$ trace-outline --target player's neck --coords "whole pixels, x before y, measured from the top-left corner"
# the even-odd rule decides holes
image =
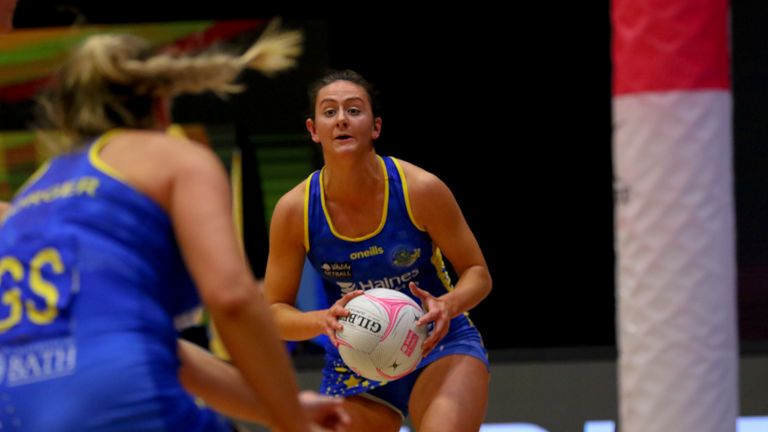
[[[363,158],[357,159],[336,160],[332,163],[326,163],[323,175],[324,187],[326,198],[330,198],[337,202],[356,201],[362,198],[373,196],[382,189],[385,176],[381,162],[375,153],[371,152]]]

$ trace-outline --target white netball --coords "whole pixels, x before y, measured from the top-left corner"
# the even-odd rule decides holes
[[[426,326],[416,326],[416,322],[424,313],[419,304],[405,294],[395,290],[383,288],[369,289],[362,295],[356,297],[347,303],[346,309],[350,311],[349,316],[338,318],[344,329],[336,332],[336,337],[339,342],[339,352],[346,365],[359,375],[375,381],[390,381],[403,377],[415,369],[422,357],[422,345],[427,336]]]

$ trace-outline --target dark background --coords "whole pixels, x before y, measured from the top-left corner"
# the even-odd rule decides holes
[[[221,109],[211,109],[212,99],[201,97],[185,99],[174,112],[178,117],[232,121],[244,129],[280,133],[302,133],[306,109],[305,84],[322,72],[320,65],[358,70],[381,89],[383,131],[377,150],[413,162],[439,175],[454,192],[487,257],[494,281],[494,292],[471,314],[491,348],[615,346],[613,219],[611,154],[611,83],[609,1],[549,4],[511,3],[502,9],[473,1],[454,8],[433,5],[430,10],[414,10],[415,4],[358,3],[293,5],[288,2],[239,2],[226,0],[173,7],[174,2],[133,2],[19,0],[16,23],[19,28],[82,23],[113,23],[283,17],[287,25],[304,28],[314,37],[308,40],[305,61],[312,66],[271,81],[252,75],[255,91],[235,98]],[[732,1],[732,28],[735,162],[738,229],[740,331],[743,341],[768,340],[768,320],[762,319],[768,309],[768,232],[764,229],[768,215],[766,171],[768,164],[768,33],[768,6],[756,0]]]

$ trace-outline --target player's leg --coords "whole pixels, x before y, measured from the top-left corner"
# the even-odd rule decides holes
[[[401,379],[389,382],[381,386],[360,377],[347,368],[340,358],[327,360],[323,370],[323,380],[320,386],[321,392],[328,395],[345,398],[345,407],[351,418],[351,425],[346,429],[356,432],[397,432],[402,424],[403,418],[407,415],[409,395],[414,383],[419,374],[419,370]]]
[[[489,375],[486,365],[477,358],[466,355],[449,355],[438,360],[426,367],[417,380],[410,397],[409,408],[412,422],[417,432],[478,432],[486,412],[488,395]]]
[[[402,418],[395,410],[381,403],[366,398],[361,396],[352,396],[345,399],[345,407],[351,419],[351,423],[347,429],[351,431],[384,432],[397,432],[402,424]]]

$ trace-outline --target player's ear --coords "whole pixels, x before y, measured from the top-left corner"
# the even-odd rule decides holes
[[[320,143],[320,140],[315,127],[314,122],[311,118],[307,118],[306,121],[306,127],[311,136],[311,139],[316,143]]]
[[[372,139],[376,139],[380,136],[381,132],[381,129],[382,121],[381,117],[376,117],[374,120],[373,124],[373,128]]]

